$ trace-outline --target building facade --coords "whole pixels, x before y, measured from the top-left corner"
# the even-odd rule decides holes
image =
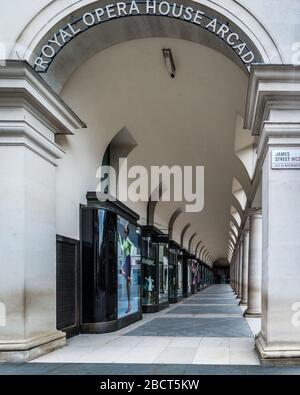
[[[19,361],[31,359],[66,344],[66,327],[75,332],[104,330],[97,320],[102,313],[118,326],[130,323],[118,321],[131,309],[140,317],[140,306],[127,306],[128,284],[119,282],[108,287],[105,297],[99,295],[97,286],[89,296],[90,284],[98,284],[98,276],[90,277],[93,269],[87,270],[91,248],[99,249],[99,240],[108,237],[103,253],[111,257],[109,228],[117,235],[128,225],[132,239],[137,227],[154,226],[153,243],[161,243],[161,278],[165,278],[162,239],[167,235],[173,250],[184,249],[191,263],[190,281],[195,278],[196,268],[193,259],[201,263],[200,282],[211,283],[213,266],[218,268],[218,281],[226,282],[229,270],[231,286],[247,308],[245,315],[262,317],[262,329],[256,340],[257,351],[263,363],[299,361],[300,355],[300,334],[298,312],[300,304],[299,270],[300,250],[300,29],[299,21],[300,7],[298,0],[252,0],[142,1],[116,2],[81,0],[16,0],[3,3],[0,30],[1,65],[0,70],[0,299],[1,306],[0,341],[0,360]],[[105,216],[94,195],[101,180],[98,167],[106,162],[115,167],[118,178],[124,180],[123,169],[118,167],[120,158],[126,158],[128,170],[140,165],[149,173],[151,166],[203,166],[203,204],[193,211],[186,209],[188,199],[160,201],[160,184],[152,185],[159,195],[157,199],[130,199],[104,207]],[[103,258],[107,265],[106,273],[126,277],[126,270],[112,264]],[[143,299],[151,301],[153,280],[148,272]],[[177,257],[177,276],[184,265]],[[136,177],[136,168],[127,179]],[[115,263],[120,252],[114,251]],[[94,311],[88,310],[95,300]]]

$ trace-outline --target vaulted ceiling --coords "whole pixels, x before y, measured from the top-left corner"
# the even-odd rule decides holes
[[[249,138],[242,145],[237,143],[237,126],[243,119],[248,81],[248,76],[231,60],[213,49],[188,41],[166,38],[151,38],[130,41],[110,47],[93,56],[77,69],[69,79],[62,92],[63,98],[88,125],[87,129],[70,138],[64,145],[69,151],[62,163],[61,173],[64,174],[64,161],[71,166],[72,162],[85,169],[81,177],[85,177],[85,188],[95,189],[95,166],[99,164],[107,146],[115,135],[125,127],[137,144],[128,157],[128,166],[141,165],[148,167],[155,165],[204,166],[205,177],[204,190],[204,209],[198,213],[184,213],[185,203],[175,202],[159,202],[156,207],[154,219],[155,224],[163,230],[167,230],[170,217],[177,208],[181,207],[183,212],[178,217],[174,225],[174,237],[179,243],[182,230],[189,222],[191,225],[184,235],[184,245],[187,246],[192,235],[197,233],[192,242],[192,250],[201,241],[214,260],[228,257],[228,243],[233,201],[237,204],[233,194],[237,189],[237,184],[247,191],[250,182],[249,173],[235,153],[237,149],[241,151],[247,143],[251,146],[251,139],[248,132],[242,131]],[[171,48],[176,68],[176,77],[172,80],[167,71],[162,54],[162,48]],[[146,219],[146,203],[137,203],[128,202],[129,206],[140,214],[142,222]]]

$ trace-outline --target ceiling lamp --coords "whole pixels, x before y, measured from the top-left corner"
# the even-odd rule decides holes
[[[166,67],[171,77],[171,78],[175,78],[176,70],[174,62],[172,55],[172,53],[170,49],[163,49],[163,54],[165,61]]]

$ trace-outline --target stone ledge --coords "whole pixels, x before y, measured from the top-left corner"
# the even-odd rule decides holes
[[[246,310],[243,315],[246,318],[261,318],[261,313],[252,313],[247,311],[249,310]]]
[[[272,349],[266,345],[266,344],[260,332],[255,339],[255,348],[259,357],[260,361],[262,365],[300,365],[300,349],[298,350],[293,349],[289,350]]]
[[[59,331],[40,337],[27,339],[23,339],[18,341],[0,341],[0,362],[26,362],[46,354],[53,351],[66,345],[66,333]]]
[[[4,66],[0,68],[0,82],[1,106],[7,106],[11,107],[14,101],[18,101],[21,98],[30,104],[44,121],[55,134],[73,134],[76,129],[86,128],[86,125],[51,88],[33,69],[26,61],[8,60]]]

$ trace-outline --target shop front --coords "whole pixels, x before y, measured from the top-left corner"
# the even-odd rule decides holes
[[[195,293],[195,288],[196,280],[195,276],[196,272],[196,260],[195,255],[189,253],[188,251],[184,250],[183,253],[183,297],[186,298],[190,296],[191,296],[191,294]]]
[[[81,266],[82,288],[81,320],[80,329],[81,333],[103,333],[117,330],[134,322],[142,319],[141,278],[141,234],[137,222],[139,217],[132,211],[120,202],[108,200],[104,202],[98,201],[95,193],[87,193],[87,205],[81,207]]]
[[[168,279],[169,275],[168,252],[168,239],[166,235],[153,226],[144,226],[142,229],[142,286],[143,290],[142,305],[144,313],[150,313],[157,312],[169,306],[168,295],[168,286],[169,288]]]
[[[171,240],[169,243],[169,303],[176,303],[183,299],[183,252],[179,244]]]
[[[191,262],[191,268],[190,273],[191,271],[191,294],[196,294],[198,291],[198,260],[194,257]]]
[[[202,261],[198,259],[197,270],[197,283],[196,288],[197,286],[197,291],[200,291],[204,289],[205,287],[204,269],[204,265]]]

